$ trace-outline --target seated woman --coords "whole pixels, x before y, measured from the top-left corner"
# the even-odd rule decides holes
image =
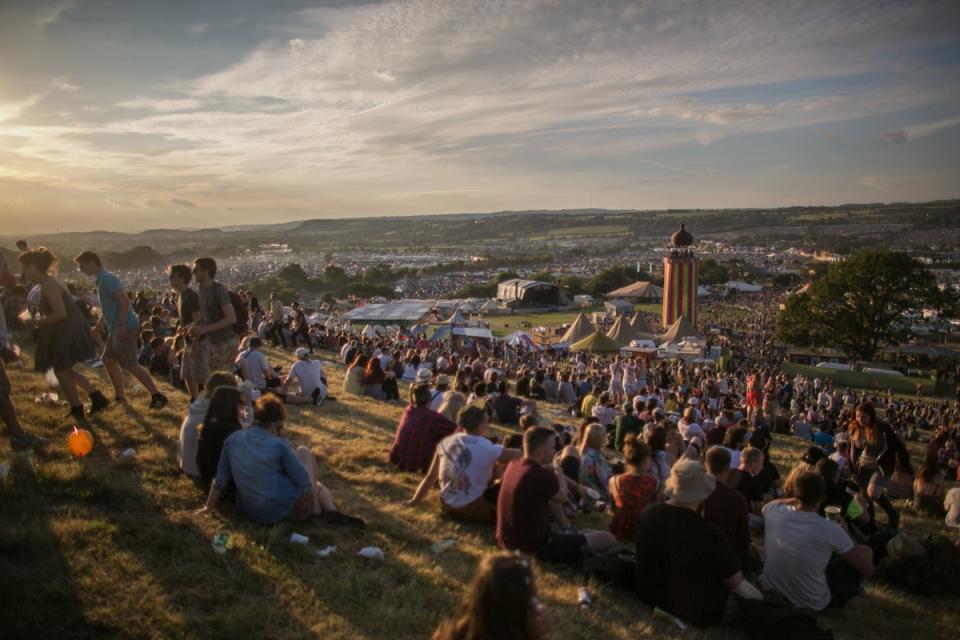
[[[216,372],[210,376],[206,382],[205,389],[189,406],[187,414],[182,422],[179,434],[178,447],[178,463],[181,469],[188,475],[194,478],[200,478],[201,474],[196,462],[197,458],[199,427],[203,422],[210,404],[210,399],[218,388],[227,387],[237,388],[236,378],[232,374],[224,372]]]
[[[619,541],[634,542],[634,526],[638,517],[645,507],[655,501],[657,496],[657,482],[649,473],[651,466],[651,449],[632,433],[625,437],[623,449],[627,471],[611,478],[609,482],[609,492],[614,512],[610,525],[610,530]]]
[[[600,424],[592,424],[587,428],[580,446],[581,461],[580,478],[581,484],[599,493],[602,499],[608,499],[608,484],[612,473],[609,465],[601,452],[603,446],[606,439],[606,428]]]
[[[216,389],[211,395],[203,422],[199,429],[196,458],[196,465],[199,471],[202,484],[205,489],[209,488],[216,473],[224,441],[232,433],[241,429],[240,421],[241,395],[236,387],[225,386]]]
[[[343,388],[344,393],[359,395],[363,395],[363,376],[367,361],[367,357],[360,352],[349,366],[344,377]]]
[[[547,637],[546,625],[543,615],[543,608],[537,597],[537,590],[530,560],[517,554],[503,552],[485,557],[480,563],[475,576],[462,603],[456,612],[441,622],[431,640],[480,640],[508,638],[535,640]]]
[[[936,466],[924,463],[920,468],[913,485],[914,496],[913,501],[913,508],[938,519],[944,517],[946,513],[944,506],[945,489],[940,480],[940,472]]]
[[[212,511],[231,482],[235,485],[237,507],[249,518],[259,523],[272,524],[284,519],[302,521],[316,515],[322,515],[328,524],[364,527],[365,523],[361,519],[345,515],[337,511],[330,493],[326,487],[317,481],[316,459],[304,445],[294,451],[288,440],[282,436],[286,414],[282,402],[274,396],[268,394],[257,401],[254,414],[255,423],[252,428],[235,432],[224,442],[216,474],[205,505],[200,512]]]
[[[486,437],[489,432],[489,420],[482,408],[469,406],[461,411],[458,417],[459,430],[438,443],[431,466],[408,503],[415,506],[434,485],[439,483],[441,509],[453,517],[467,522],[492,523],[496,521],[496,506],[499,486],[491,484],[497,463],[506,463],[522,456],[520,451],[494,444]]]
[[[438,410],[439,413],[453,422],[456,422],[460,412],[466,405],[466,396],[458,391],[448,391],[444,393],[443,400]]]
[[[383,400],[383,384],[385,380],[385,375],[379,358],[374,357],[369,359],[364,371],[362,379],[364,395],[372,397],[379,400]]]

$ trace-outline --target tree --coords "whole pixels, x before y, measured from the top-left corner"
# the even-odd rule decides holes
[[[495,283],[498,284],[504,282],[508,280],[520,278],[518,274],[514,272],[505,271],[498,274],[495,279]]]
[[[699,273],[699,282],[704,285],[721,284],[730,281],[730,275],[728,269],[723,265],[712,259],[706,259],[700,262]]]
[[[628,267],[619,266],[605,269],[597,273],[586,283],[585,287],[588,292],[596,297],[599,297],[609,292],[631,283],[635,281],[635,272]]]
[[[881,347],[901,343],[910,336],[909,325],[903,318],[905,311],[930,306],[949,313],[955,308],[955,301],[952,295],[940,291],[932,274],[918,261],[903,252],[870,250],[858,253],[843,261],[830,265],[823,276],[815,280],[808,292],[790,297],[777,318],[777,338],[797,346],[836,346],[849,356],[870,361]]]

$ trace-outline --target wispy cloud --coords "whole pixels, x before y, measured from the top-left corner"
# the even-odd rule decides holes
[[[960,115],[946,118],[930,123],[912,125],[897,129],[887,131],[882,134],[882,139],[887,142],[896,143],[901,143],[926,137],[933,135],[943,130],[960,125]]]

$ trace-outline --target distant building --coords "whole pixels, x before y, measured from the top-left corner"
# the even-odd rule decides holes
[[[498,303],[511,307],[541,307],[556,306],[560,304],[560,291],[558,286],[544,282],[520,279],[511,279],[498,284],[496,297]]]

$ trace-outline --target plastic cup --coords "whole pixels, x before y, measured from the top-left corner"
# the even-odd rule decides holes
[[[834,522],[838,522],[841,517],[841,510],[839,506],[833,505],[829,505],[824,508],[825,517],[829,520]]]
[[[296,533],[292,533],[290,538],[290,542],[293,543],[306,545],[309,541],[309,537],[301,534]]]

